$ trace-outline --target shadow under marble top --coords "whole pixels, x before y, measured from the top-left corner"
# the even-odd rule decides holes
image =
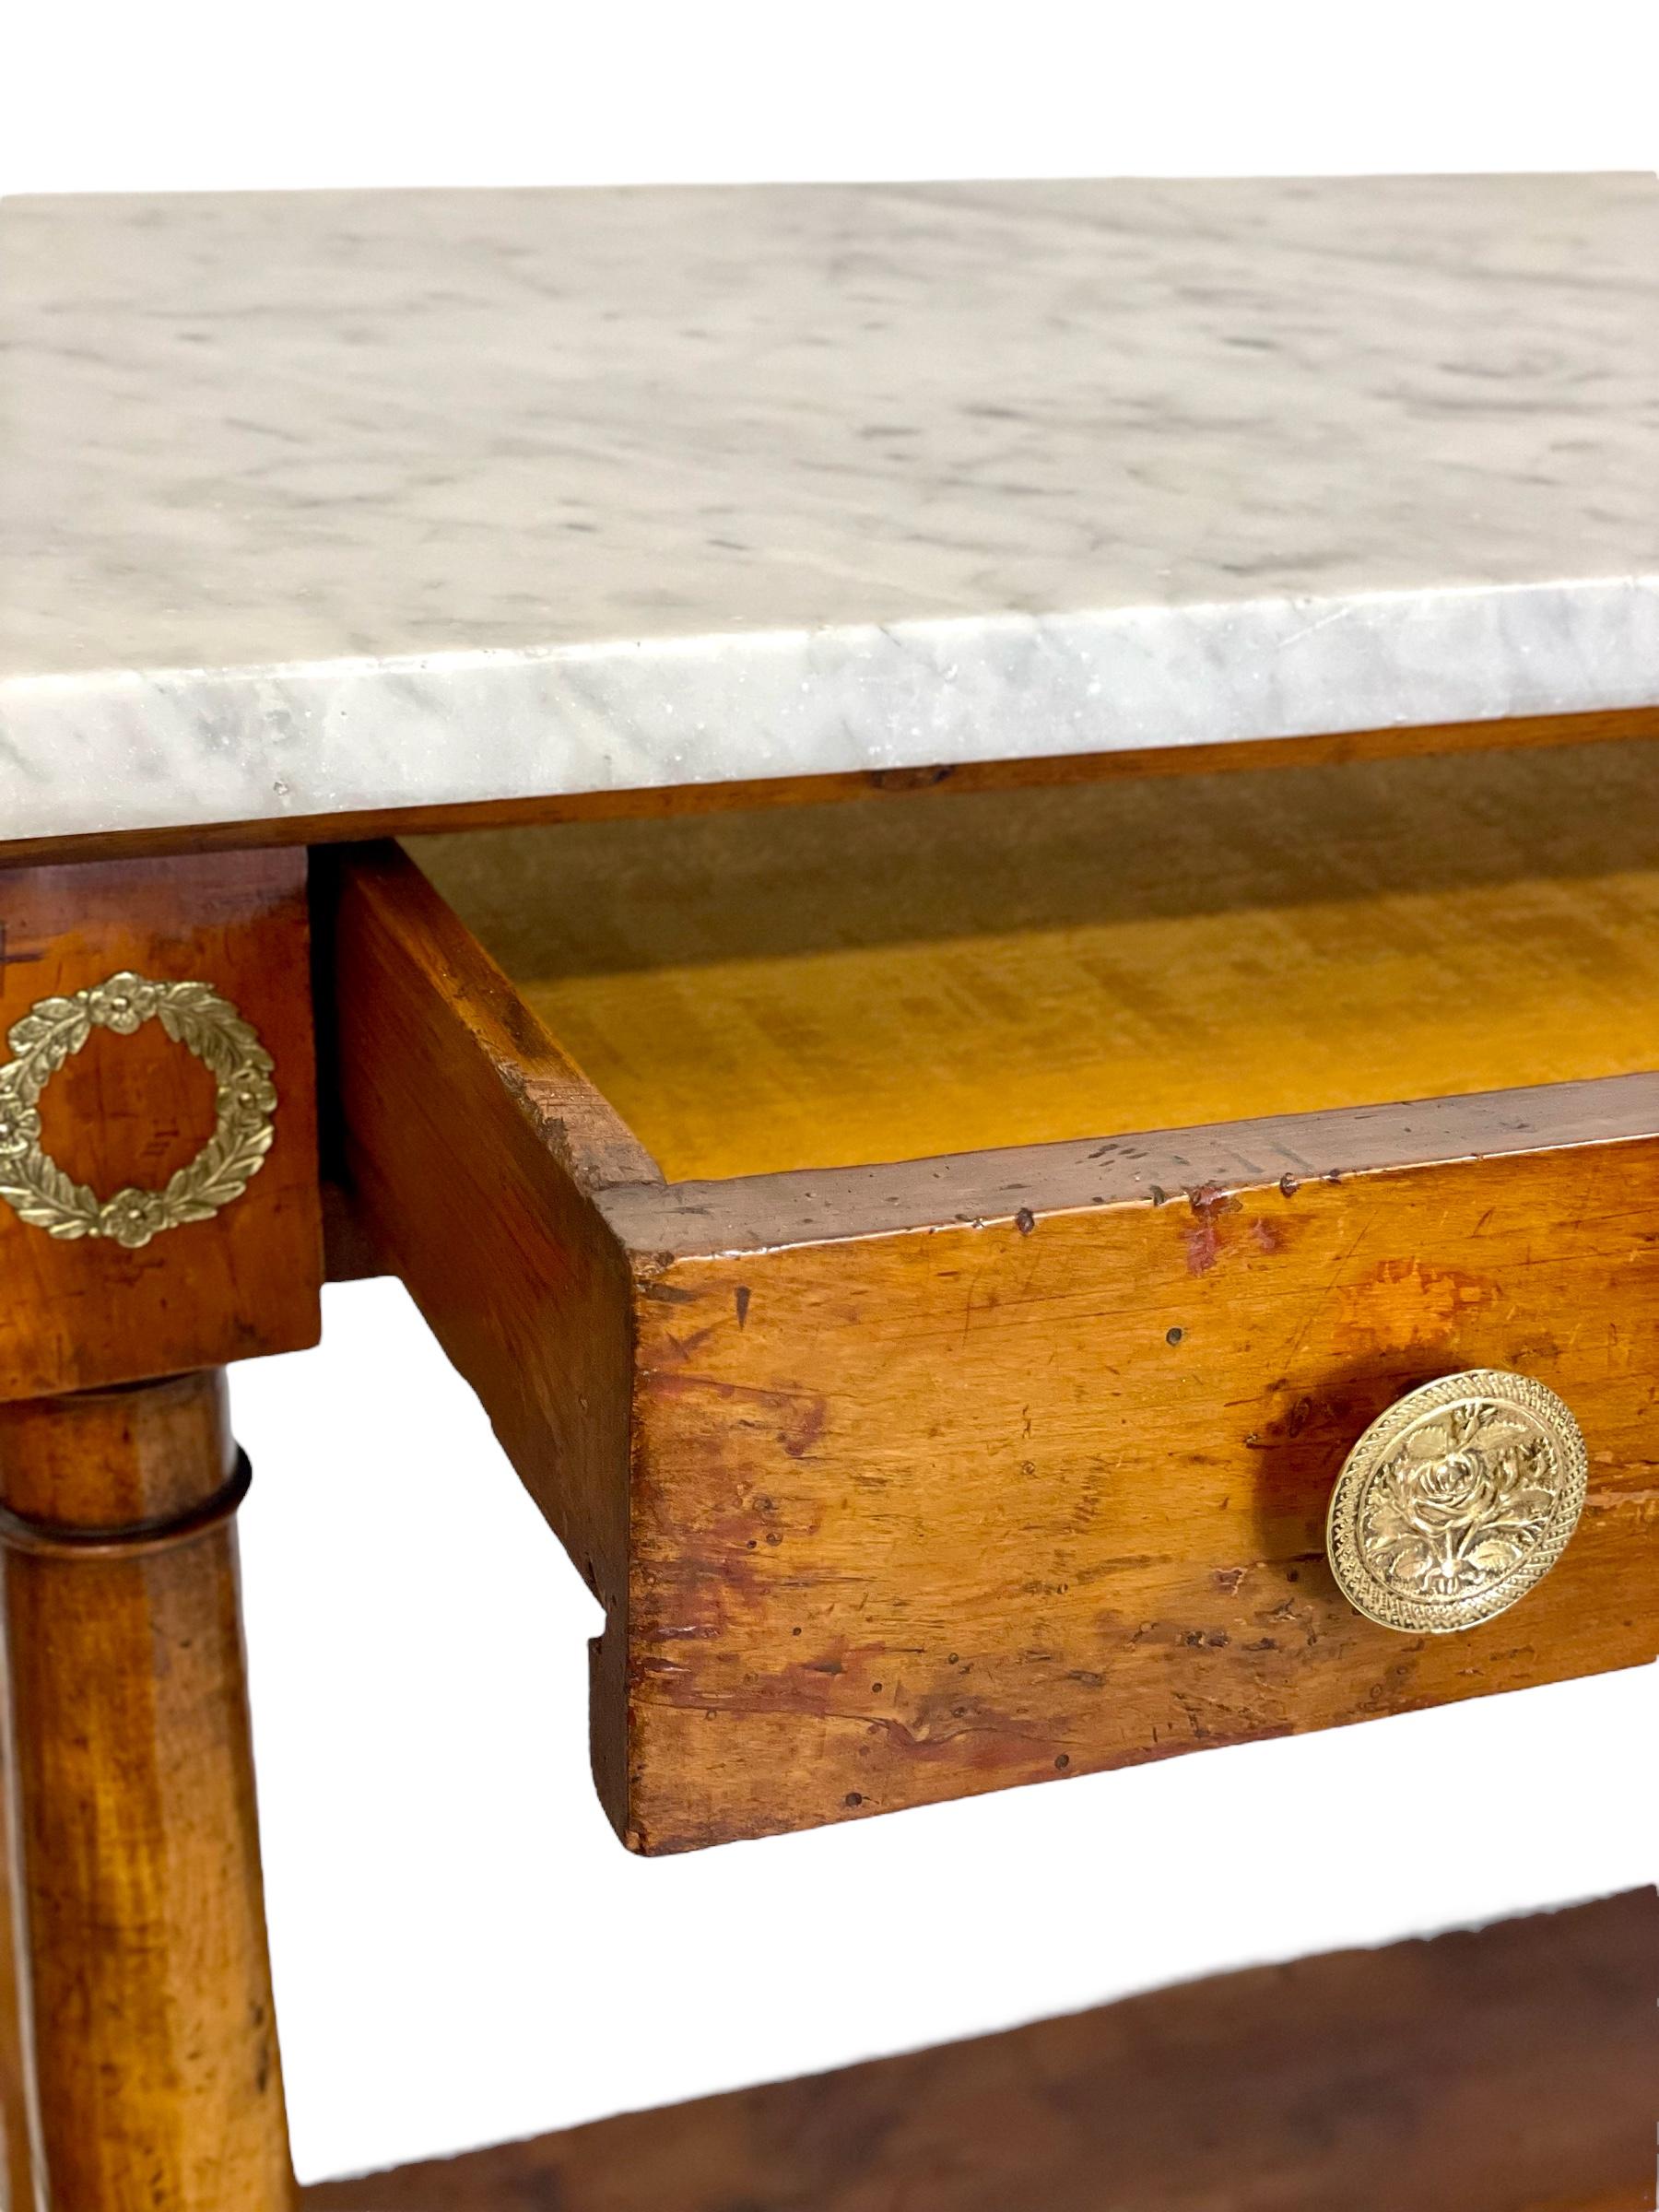
[[[1641,175],[1265,182],[1152,182],[86,197],[7,202],[0,221],[0,841],[504,797],[1258,737],[1659,703],[1659,184]]]

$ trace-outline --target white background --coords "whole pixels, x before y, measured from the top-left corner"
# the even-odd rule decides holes
[[[331,1291],[324,1349],[238,1372],[237,1423],[260,1472],[242,1533],[270,1908],[296,2154],[302,2178],[394,2160],[1002,2025],[1192,1974],[1604,1892],[1659,1875],[1656,1669],[667,1862],[634,1862],[611,1839],[586,1778],[584,1646],[598,1612],[513,1480],[478,1413],[392,1284]],[[0,191],[735,179],[1631,167],[1659,165],[1659,18],[1647,0],[1571,5],[1202,6],[905,5],[465,5],[97,6],[14,8],[0,50]]]

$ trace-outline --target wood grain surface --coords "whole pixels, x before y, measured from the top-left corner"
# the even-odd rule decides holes
[[[233,1528],[224,1522],[183,1543],[114,1558],[34,1553],[8,1541],[3,1554],[18,1865],[46,2203],[71,2212],[281,2212],[292,2195],[264,1917]],[[222,1374],[209,1371],[139,1386],[0,1406],[0,1500],[11,1512],[86,1533],[187,1514],[220,1491],[233,1465]]]
[[[1659,1650],[1659,1492],[1653,1440],[1659,1389],[1659,1138],[1541,1149],[1348,1175],[1311,1118],[1280,1125],[1284,1173],[1049,1211],[1037,1178],[1016,1216],[640,1264],[629,1612],[629,1793],[611,1814],[638,1848],[668,1851],[1312,1728],[1650,1660]],[[1453,1637],[1406,1636],[1363,1621],[1340,1598],[1323,1552],[1328,1497],[1350,1445],[1395,1396],[1435,1376],[1476,1365],[1523,1371],[1561,1393],[1583,1423],[1590,1456],[1590,1496],[1580,1529],[1552,1575],[1508,1614]]]
[[[136,1251],[100,1238],[61,1242],[0,1204],[0,1402],[142,1379],[311,1345],[320,1335],[321,1234],[317,1191],[315,1087],[304,854],[281,852],[0,871],[0,1035],[41,999],[98,984],[124,969],[161,981],[202,980],[235,1004],[273,1055],[278,1100],[274,1147],[244,1193],[211,1220],[168,1230]],[[74,1178],[107,1197],[127,1183],[157,1188],[194,1156],[215,1127],[215,1081],[205,1066],[151,1020],[129,1037],[100,1029],[51,1080],[41,1100],[44,1147]]]
[[[1659,752],[1633,744],[1107,784],[672,820],[578,825],[419,841],[413,853],[573,1058],[675,1181],[831,1168],[1632,1073],[1659,1063]]]
[[[17,1898],[12,1862],[12,1782],[4,1729],[0,1729],[0,2202],[11,2212],[24,2212],[31,2201],[32,2177],[27,2071],[21,2005],[22,1992],[17,1945]]]
[[[616,1615],[626,1602],[631,1333],[629,1263],[594,1206],[593,1191],[629,1179],[655,1179],[654,1166],[608,1106],[590,1088],[412,865],[390,847],[353,854],[328,896],[334,1016],[327,1053],[337,1082],[338,1147],[350,1181],[357,1240],[401,1276],[449,1358],[478,1394],[511,1459],[591,1587]],[[596,1666],[596,1708],[621,1714],[623,1648],[613,1639]],[[595,1734],[595,1758],[612,1766],[621,1759],[621,1723]]]
[[[1659,2076],[1659,1897],[1652,1889],[1559,1912],[1369,1952],[1347,1952],[1194,1983],[998,2036],[568,2131],[557,2136],[305,2191],[304,2212],[1652,2212]]]
[[[610,1817],[633,1848],[670,1852],[1353,1720],[1649,1660],[1659,1649],[1659,1496],[1650,1440],[1659,1378],[1659,1083],[1649,1075],[863,1167],[671,1184],[495,967],[406,864],[380,857],[348,870],[340,909],[343,1083],[352,1172],[377,1244],[394,1259],[608,1612],[594,1666],[594,1761]],[[1590,1504],[1564,1561],[1517,1609],[1462,1637],[1405,1637],[1360,1620],[1340,1598],[1324,1560],[1324,1513],[1347,1449],[1393,1398],[1431,1377],[1476,1365],[1524,1371],[1562,1393],[1587,1433]]]

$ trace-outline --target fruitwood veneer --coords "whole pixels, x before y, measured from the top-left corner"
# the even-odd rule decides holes
[[[19,1933],[14,1992],[0,1986],[0,2085],[13,2198],[75,2212],[282,2212],[293,2197],[264,1921],[233,1526],[242,1477],[229,1430],[222,1362],[315,1342],[322,1266],[305,855],[276,852],[0,869],[0,1031],[41,999],[72,994],[130,970],[159,982],[203,982],[253,1025],[275,1064],[275,1142],[247,1186],[209,1218],[166,1228],[136,1249],[94,1236],[63,1241],[0,1206],[0,1581],[5,1595],[9,1879]],[[68,1175],[103,1198],[128,1185],[161,1190],[215,1130],[216,1078],[152,1018],[127,1035],[97,1025],[41,1095],[41,1142]]]
[[[242,1195],[211,1221],[171,1230],[137,1251],[99,1238],[60,1242],[0,1203],[0,1402],[135,1381],[315,1344],[320,1333],[321,1238],[305,855],[283,852],[0,869],[0,1038],[39,1000],[100,984],[124,969],[161,981],[205,981],[236,1005],[275,1059],[278,1100],[272,1148]],[[214,1129],[214,1077],[152,1019],[129,1037],[99,1030],[52,1079],[40,1103],[46,1147],[74,1178],[106,1197],[127,1183],[157,1188],[194,1155]]]
[[[1303,771],[1241,805],[1186,788],[1200,826],[1169,841],[1184,865],[1168,877],[1135,858],[1158,819],[1137,797],[1120,874],[1089,855],[1112,794],[1024,794],[1017,824],[970,798],[906,883],[897,807],[854,840],[839,905],[827,823],[537,833],[493,886],[449,845],[436,863],[521,977],[516,986],[406,857],[374,847],[346,861],[333,939],[344,1151],[370,1241],[402,1275],[608,1613],[594,1667],[594,1762],[611,1818],[632,1847],[668,1852],[1367,1717],[1649,1660],[1659,1648],[1659,1510],[1651,1442],[1659,1377],[1659,1080],[1640,1068],[1659,893],[1650,755],[1630,747],[1529,759],[1493,780],[1441,760]],[[1359,1079],[1396,1097],[1399,1068],[1443,1069],[1454,1095],[1118,1134],[1137,1096],[1031,1042],[1021,994],[991,986],[1028,957],[1021,930],[1088,929],[1089,905],[1159,953],[1146,990],[1171,1020],[1181,1004],[1169,954],[1193,918],[1227,920],[1214,959],[1248,961],[1260,888],[1305,932],[1296,898],[1306,885],[1342,909],[1321,976],[1358,1042],[1368,1006],[1448,986]],[[1324,1562],[1323,1517],[1346,1451],[1393,1398],[1433,1376],[1476,1365],[1525,1371],[1567,1398],[1589,1439],[1590,1503],[1563,1562],[1515,1611],[1458,1638],[1404,1637],[1357,1618]],[[570,1038],[536,955],[563,942],[569,979],[596,978],[645,1007],[665,945],[688,944],[682,989],[712,994],[704,1055],[642,1019]],[[1311,1018],[1265,990],[1215,1014],[1216,1067],[1188,1051],[1195,1098],[1228,1110],[1268,1094]],[[1580,918],[1553,956],[1561,1004],[1471,1009],[1453,969],[1500,987],[1520,899],[1542,934]],[[872,950],[929,984],[860,1029],[857,993],[816,989],[820,956],[859,966]],[[1132,968],[1094,941],[1057,972],[1077,1026]],[[786,1172],[727,1173],[775,1128],[822,1156]],[[956,1151],[903,1157],[939,1133],[932,1070],[957,1054]],[[1471,802],[1415,841],[1410,795]],[[760,993],[765,1015],[721,1034],[720,1006]],[[1204,866],[1230,811],[1248,849]],[[588,1079],[595,1035],[626,1113]],[[672,864],[655,906],[641,856],[654,848]],[[1154,1022],[1140,1079],[1166,1102]],[[978,864],[1001,844],[1017,858],[998,883]],[[1478,1092],[1537,1066],[1559,1081]],[[997,1145],[999,1127],[1050,1140]]]
[[[53,2212],[282,2212],[292,2190],[263,1908],[233,1526],[227,1519],[183,1540],[88,1554],[89,1539],[138,1524],[175,1523],[221,1495],[235,1468],[222,1373],[208,1371],[146,1384],[0,1406],[0,1500],[10,1512],[63,1533],[52,1549],[24,1547],[13,1533],[2,1552],[12,1758],[9,1781],[40,2155]]]
[[[1659,2077],[1659,1898],[1651,1889],[1560,1912],[1372,1951],[1350,1951],[1196,1983],[997,2036],[591,2125],[531,2141],[304,2191],[303,2212],[1651,2212]]]

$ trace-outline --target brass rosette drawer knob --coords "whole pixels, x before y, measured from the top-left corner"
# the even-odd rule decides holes
[[[1578,1523],[1586,1493],[1588,1458],[1574,1415],[1558,1395],[1528,1376],[1478,1369],[1437,1380],[1404,1395],[1367,1429],[1347,1457],[1332,1497],[1327,1522],[1327,1554],[1339,1588],[1359,1613],[1384,1627],[1411,1633],[1451,1633],[1476,1627],[1507,1610],[1538,1583],[1556,1563]]]

